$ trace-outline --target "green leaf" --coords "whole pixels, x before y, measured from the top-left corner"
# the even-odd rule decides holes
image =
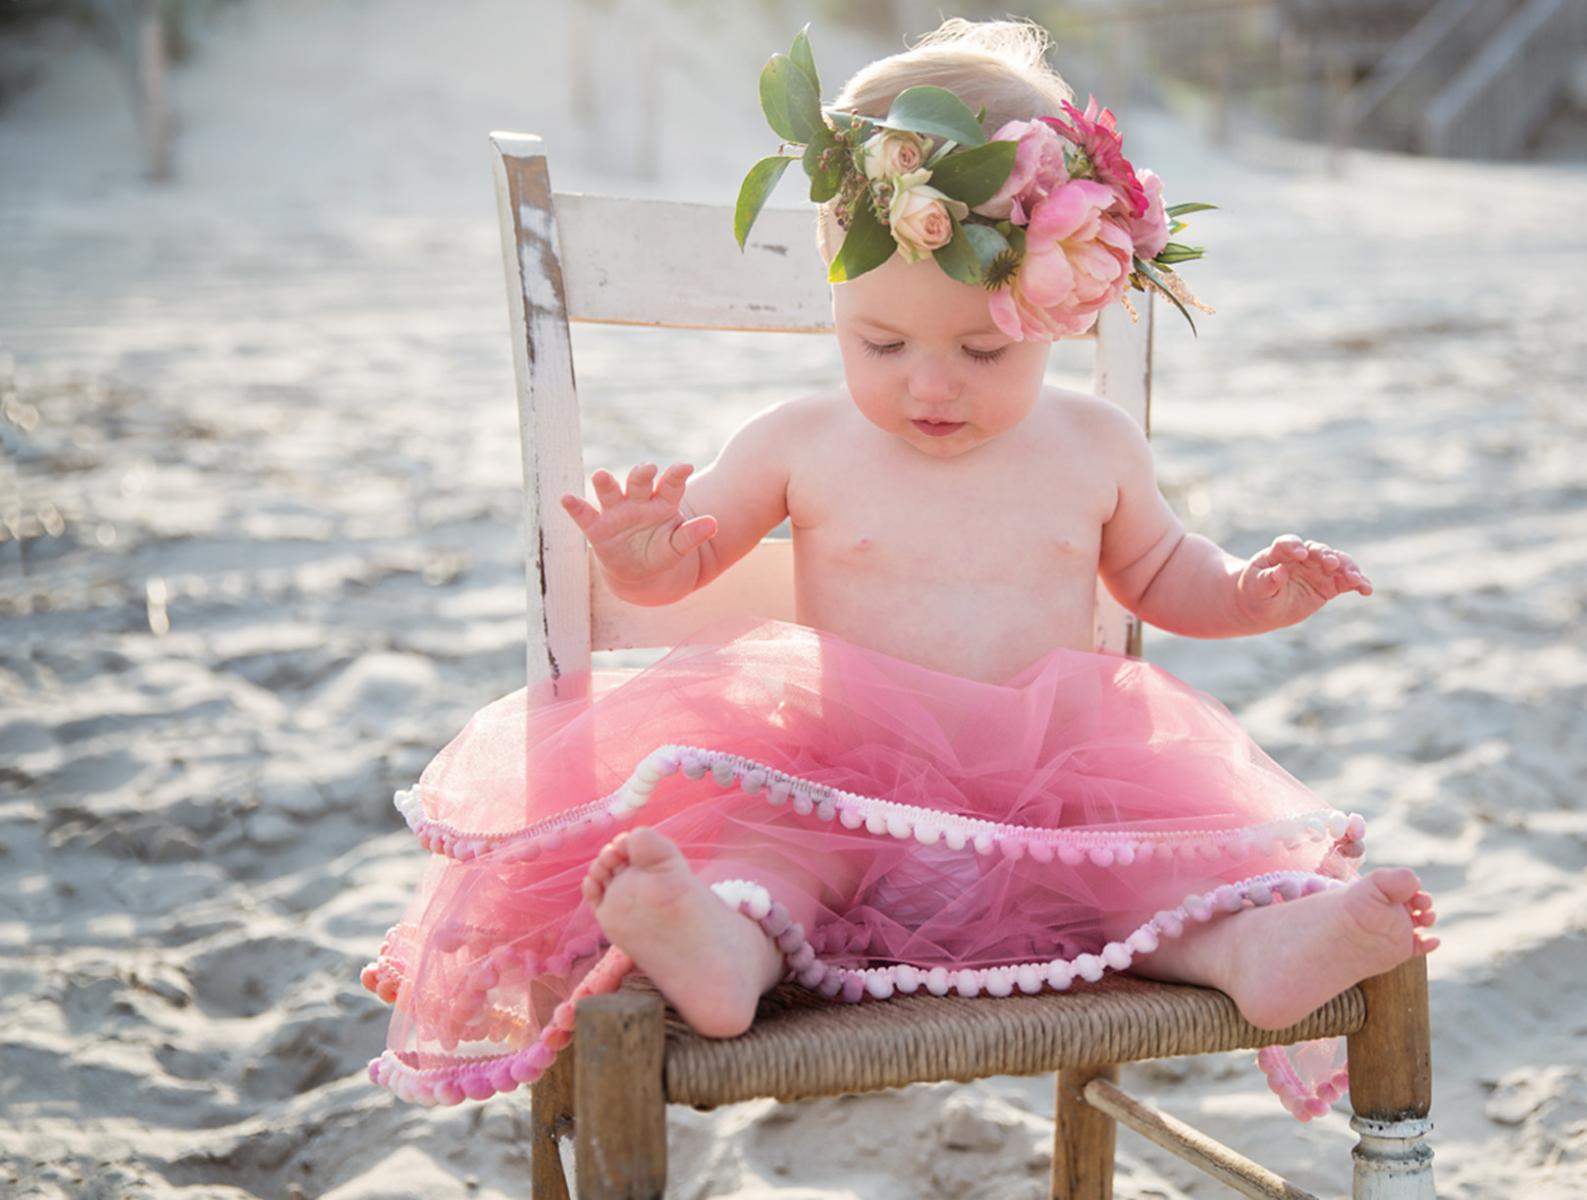
[[[896,97],[881,124],[887,128],[910,131],[952,140],[969,147],[981,146],[988,140],[974,113],[955,94],[939,87],[926,85],[908,88]]]
[[[735,208],[733,232],[742,251],[751,228],[768,198],[790,163],[795,161],[792,157],[779,155],[764,158],[753,165],[742,182]]]
[[[810,180],[809,198],[816,203],[823,203],[837,194],[842,182],[844,158],[847,152],[842,149],[830,130],[823,125],[821,129],[806,147],[803,156],[804,169]],[[821,154],[830,149],[835,150],[824,169],[820,165]]]
[[[787,55],[773,54],[760,76],[760,98],[763,111],[773,130],[783,139],[803,145],[814,135],[817,128],[822,126],[819,98],[808,77]]]
[[[835,283],[851,280],[885,263],[897,249],[891,230],[876,217],[868,192],[862,192],[860,201],[856,206],[842,245],[829,267],[828,281]]]
[[[983,276],[983,271],[971,244],[958,220],[950,215],[953,227],[953,236],[948,243],[934,251],[934,257],[939,266],[949,275],[962,283],[971,284],[979,283]]]
[[[1176,263],[1198,259],[1204,256],[1204,248],[1187,246],[1179,243],[1169,242],[1164,247],[1151,261],[1158,265],[1170,265]]]
[[[1162,277],[1145,261],[1138,256],[1134,256],[1133,261],[1136,271],[1143,275],[1157,286],[1158,290],[1170,300],[1185,318],[1192,328],[1193,334],[1197,333],[1193,320],[1183,304],[1172,293],[1163,282]]]
[[[933,169],[929,184],[949,196],[973,207],[991,197],[1006,181],[1015,163],[1017,143],[1012,141],[993,141],[972,149],[958,151],[940,160]]]
[[[1188,202],[1169,207],[1165,210],[1168,217],[1176,217],[1193,212],[1211,210],[1216,210],[1217,206],[1198,202]]]
[[[951,241],[933,253],[937,262],[951,277],[968,284],[979,284],[983,282],[988,268],[997,255],[1008,248],[1007,240],[992,227],[974,222],[962,224],[950,215],[954,231]]]
[[[790,52],[789,57],[806,75],[814,92],[819,98],[820,84],[808,38],[808,22],[795,37]]]
[[[994,227],[972,221],[962,227],[975,252],[984,274],[998,255],[1011,248],[1008,240]]]

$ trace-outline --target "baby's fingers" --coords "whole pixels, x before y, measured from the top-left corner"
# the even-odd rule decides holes
[[[682,463],[669,466],[656,485],[655,496],[673,506],[681,503],[685,491],[686,481],[693,469],[692,464]]]
[[[561,497],[561,504],[564,509],[581,529],[587,532],[600,515],[599,510],[585,500],[568,492]]]
[[[625,491],[629,500],[643,502],[649,501],[652,497],[652,482],[657,468],[655,464],[645,463],[633,467],[628,474]]]
[[[1290,569],[1286,563],[1258,570],[1253,581],[1253,593],[1257,598],[1268,599],[1278,594],[1288,582]]]
[[[606,469],[598,469],[591,477],[594,490],[602,508],[606,509],[622,502],[624,494],[615,477]]]
[[[1269,563],[1275,564],[1286,561],[1302,562],[1309,557],[1307,543],[1297,535],[1287,534],[1276,538],[1265,553]]]

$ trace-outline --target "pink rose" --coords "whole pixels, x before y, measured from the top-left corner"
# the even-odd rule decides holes
[[[1039,120],[1008,122],[995,133],[993,141],[1017,141],[1016,160],[1008,178],[994,195],[974,208],[975,212],[996,219],[1008,219],[1019,225],[1025,224],[1037,202],[1069,180],[1064,158],[1065,141],[1051,127]]]
[[[908,262],[919,261],[950,241],[953,233],[949,210],[962,219],[968,212],[967,206],[926,185],[931,175],[930,170],[922,169],[895,178],[888,214],[888,222],[900,255]]]
[[[1145,215],[1130,219],[1127,224],[1134,244],[1136,254],[1147,260],[1154,258],[1162,251],[1169,239],[1169,224],[1163,200],[1163,185],[1161,179],[1149,169],[1142,169],[1137,174],[1148,201],[1148,207]]]
[[[1116,198],[1112,188],[1092,180],[1072,180],[1038,202],[1026,230],[1026,252],[1013,282],[992,294],[989,307],[995,323],[1009,338],[1043,340],[1086,332],[1094,324],[1097,312],[1121,296],[1130,275],[1133,243],[1129,232],[1107,213]]]
[[[864,171],[868,179],[876,181],[916,171],[923,165],[927,143],[920,135],[906,131],[885,130],[870,137],[861,147]]]

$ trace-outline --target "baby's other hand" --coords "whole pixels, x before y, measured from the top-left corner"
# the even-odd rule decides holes
[[[657,465],[646,462],[631,469],[624,486],[608,471],[598,469],[591,478],[600,508],[570,493],[562,495],[560,503],[585,534],[609,575],[625,582],[644,582],[669,570],[717,533],[717,519],[706,514],[686,519],[679,513],[686,480],[694,468],[688,463],[673,464],[656,480]]]
[[[1328,601],[1345,592],[1355,591],[1365,596],[1372,594],[1372,585],[1350,556],[1323,543],[1288,534],[1276,538],[1270,546],[1254,555],[1236,579],[1236,593],[1240,609],[1267,629],[1295,624],[1316,612]]]

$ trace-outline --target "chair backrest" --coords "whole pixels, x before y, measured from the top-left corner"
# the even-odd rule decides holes
[[[672,605],[644,608],[611,596],[581,532],[559,507],[562,493],[584,494],[584,467],[569,321],[708,329],[818,333],[831,331],[830,294],[815,251],[813,219],[808,210],[763,211],[742,254],[731,236],[731,207],[553,192],[544,143],[533,135],[493,133],[498,204],[512,333],[524,476],[524,529],[528,583],[528,681],[576,677],[590,665],[593,650],[671,646],[714,616],[741,613],[793,621],[793,543],[770,537],[706,587]],[[1152,307],[1149,296],[1137,298],[1138,322],[1116,305],[1103,314],[1096,331],[1093,388],[1149,428]],[[1139,654],[1140,625],[1098,582],[1095,647],[1101,651]]]

